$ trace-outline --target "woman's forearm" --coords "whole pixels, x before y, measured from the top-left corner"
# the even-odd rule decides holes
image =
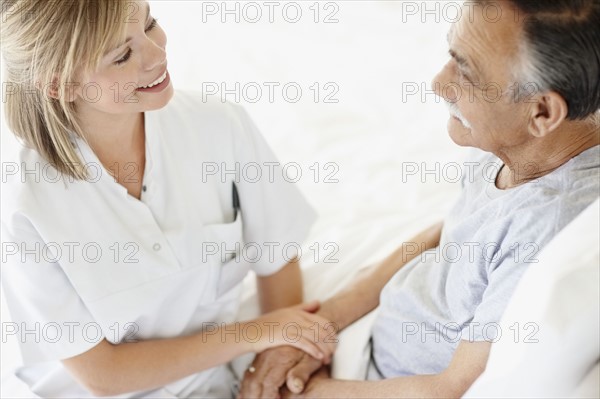
[[[111,396],[129,392],[154,389],[201,371],[223,364],[245,353],[253,351],[252,344],[240,338],[244,323],[231,324],[225,329],[215,326],[206,329],[203,333],[175,338],[126,343],[114,345],[105,340],[84,354],[62,361],[76,379],[96,396]]]
[[[250,341],[242,339],[242,332],[246,323],[235,323],[224,327],[216,325],[207,325],[203,333],[181,337],[158,340],[151,340],[114,345],[105,340],[90,350],[80,355],[62,361],[76,379],[96,396],[111,396],[130,392],[154,389],[196,373],[228,362],[241,355],[256,350]],[[297,304],[302,302],[302,280],[298,261],[290,263],[276,274],[258,279],[259,291],[263,313]]]
[[[384,260],[373,266],[361,270],[352,282],[340,292],[322,304],[319,314],[335,323],[339,331],[343,329],[374,309],[379,305],[379,299],[382,289],[396,272],[407,263],[427,250],[438,246],[443,224],[439,222],[431,226],[406,242]]]
[[[303,289],[302,276],[299,261],[294,259],[276,273],[272,275],[263,277],[257,277],[257,289],[261,312],[266,313],[280,308],[292,306],[303,302]]]
[[[329,321],[314,313],[319,307],[318,301],[312,302],[276,310],[248,321],[227,324],[203,323],[202,331],[192,335],[172,338],[147,340],[139,342],[126,342],[114,345],[105,340],[86,352],[63,361],[64,365],[77,380],[96,396],[106,396],[153,389],[163,386],[191,375],[226,363],[248,352],[258,353],[277,346],[292,346],[306,353],[313,358],[328,362],[333,354],[335,347],[332,343],[320,341],[314,337],[327,333],[323,326]],[[290,336],[287,327],[290,323],[294,323],[294,332]]]

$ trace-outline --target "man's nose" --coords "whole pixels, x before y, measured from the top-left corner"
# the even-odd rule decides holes
[[[457,83],[452,84],[450,79],[449,64],[446,64],[434,77],[431,82],[431,88],[436,95],[450,102],[455,102],[457,98],[456,87]]]
[[[441,69],[434,77],[431,82],[430,85],[431,85],[431,89],[437,96],[442,97],[441,82],[440,84],[441,75],[443,71]]]

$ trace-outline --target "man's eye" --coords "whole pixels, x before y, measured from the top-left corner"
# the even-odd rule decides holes
[[[459,77],[468,81],[471,81],[468,74],[463,71],[463,70],[459,68],[458,71]]]
[[[131,57],[132,51],[130,47],[124,57],[119,60],[118,59],[115,63],[116,65],[120,65],[126,62]],[[155,28],[158,24],[158,19],[154,18],[153,18],[150,24],[146,30],[146,32],[150,31]]]

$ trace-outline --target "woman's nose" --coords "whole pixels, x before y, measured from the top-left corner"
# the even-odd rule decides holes
[[[167,63],[165,47],[166,43],[159,42],[155,42],[150,40],[145,53],[147,58],[146,67],[146,71],[154,71],[160,69],[164,69]]]

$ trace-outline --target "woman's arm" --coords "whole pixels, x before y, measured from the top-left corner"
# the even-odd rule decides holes
[[[299,264],[299,260],[295,258],[276,273],[269,276],[257,276],[257,289],[261,312],[266,313],[280,308],[292,306],[303,302],[303,286],[301,270]]]
[[[250,321],[206,328],[203,332],[181,337],[125,343],[114,345],[104,340],[93,348],[79,355],[63,360],[63,364],[80,383],[96,396],[111,396],[129,392],[154,389],[201,371],[220,365],[248,352],[260,352],[268,348],[289,345],[302,350],[314,357],[328,362],[336,345],[313,341],[315,334],[315,323],[324,326],[328,321],[313,313],[319,308],[319,302],[315,302],[275,311]],[[293,321],[300,327],[299,336],[289,337],[284,326]],[[254,333],[258,328],[258,340],[249,341],[241,338],[247,327]],[[318,336],[325,335],[325,331],[317,330]]]
[[[236,344],[236,334],[218,334],[198,334],[172,339],[152,340],[114,345],[104,340],[90,350],[79,355],[62,361],[63,364],[78,381],[95,396],[111,396],[134,391],[154,389],[190,375],[198,371],[205,370],[228,361],[251,350],[251,345],[243,340]]]

